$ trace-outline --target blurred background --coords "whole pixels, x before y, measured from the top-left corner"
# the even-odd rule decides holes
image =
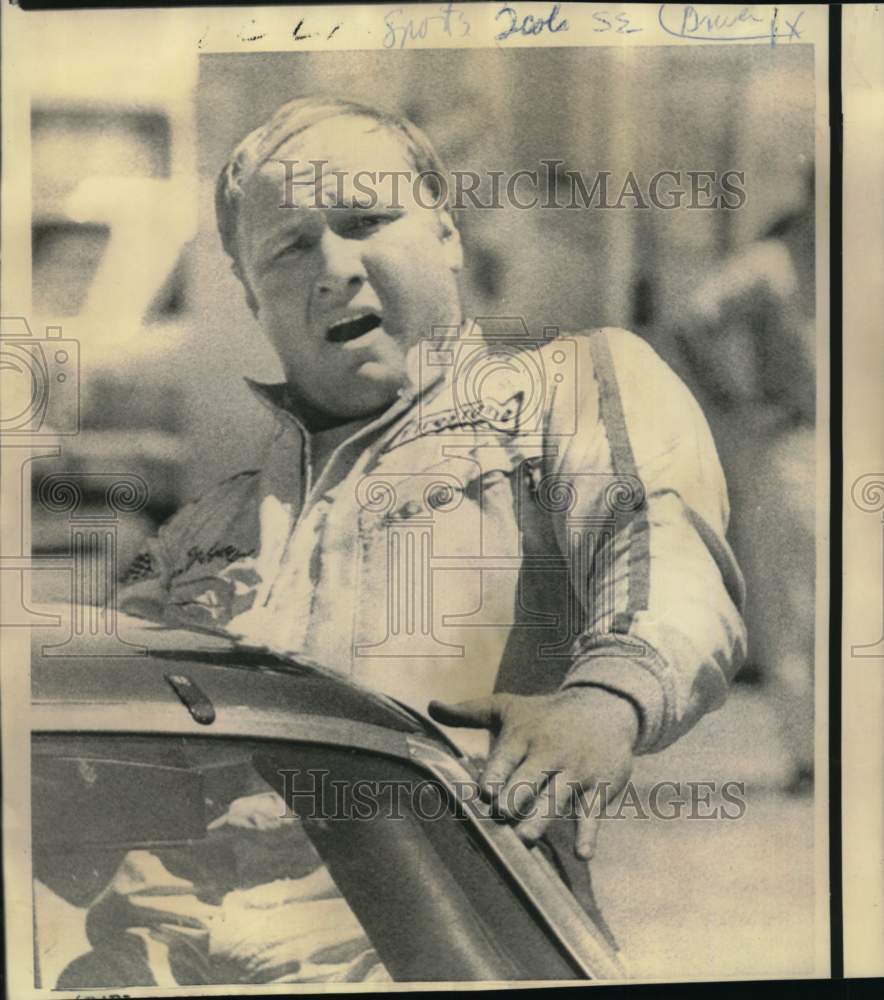
[[[463,286],[468,315],[523,316],[532,331],[555,325],[566,332],[604,325],[624,326],[644,336],[689,383],[708,414],[728,479],[732,505],[731,539],[747,577],[751,653],[735,698],[716,719],[702,722],[673,760],[697,747],[703,778],[713,771],[760,789],[762,826],[741,825],[739,849],[790,865],[790,876],[762,878],[771,906],[745,946],[745,961],[759,965],[782,918],[792,921],[788,946],[771,973],[796,972],[813,957],[813,869],[809,792],[813,782],[813,688],[815,533],[814,134],[813,48],[792,46],[497,49],[206,55],[173,76],[126,81],[124,52],[105,78],[81,74],[37,91],[32,105],[34,334],[55,323],[80,343],[81,434],[66,440],[61,460],[33,463],[35,481],[51,470],[134,472],[147,481],[151,497],[144,509],[119,521],[119,566],[124,569],[145,533],[209,484],[254,464],[269,429],[267,414],[243,385],[242,376],[275,382],[281,371],[249,312],[216,236],[213,181],[233,146],[285,100],[312,93],[341,95],[406,115],[427,132],[449,170],[542,170],[542,160],[557,160],[592,183],[597,172],[610,171],[614,199],[630,170],[643,188],[658,171],[741,171],[747,200],[738,210],[619,208],[464,210],[457,215],[468,259]],[[648,941],[646,975],[663,968],[659,920],[648,922],[647,901],[618,892],[612,909]],[[34,505],[34,552],[59,554],[70,544],[68,519]],[[675,823],[656,833],[633,823],[630,838],[656,838],[675,836]],[[675,922],[709,921],[682,902]],[[669,879],[697,879],[674,864]]]

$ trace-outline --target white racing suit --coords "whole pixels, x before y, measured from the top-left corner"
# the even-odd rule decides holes
[[[252,386],[276,417],[276,431],[259,469],[234,476],[184,508],[159,530],[130,570],[122,609],[176,623],[215,628],[308,662],[320,663],[424,711],[434,697],[451,702],[502,692],[536,695],[575,685],[598,685],[631,700],[640,715],[637,753],[660,751],[721,703],[745,652],[742,578],[725,537],[729,510],[725,482],[707,422],[688,389],[645,342],[620,329],[532,343],[498,327],[416,346],[409,358],[411,385],[385,413],[338,445],[316,478],[310,456],[319,435],[309,435],[287,388]],[[568,820],[551,824],[541,842],[592,919],[606,933],[585,865],[575,865]],[[487,750],[487,732],[459,730],[451,734],[470,753]]]
[[[123,610],[185,624],[222,628],[255,643],[340,672],[423,710],[433,697],[453,702],[501,691],[534,695],[576,685],[598,685],[631,700],[640,714],[639,754],[658,751],[680,736],[706,712],[720,705],[745,652],[742,579],[725,537],[728,508],[725,482],[707,422],[689,390],[644,341],[622,330],[606,330],[536,342],[496,325],[417,345],[410,354],[411,385],[385,413],[338,445],[316,479],[311,469],[311,438],[286,387],[252,386],[276,417],[276,431],[259,468],[233,476],[175,514],[148,543],[128,574],[121,598]]]

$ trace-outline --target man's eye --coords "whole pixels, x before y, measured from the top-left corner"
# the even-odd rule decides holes
[[[352,218],[349,222],[347,227],[348,231],[359,234],[369,232],[377,228],[387,221],[387,217],[377,214],[361,214]]]
[[[303,251],[309,249],[311,242],[307,237],[300,237],[280,249],[275,256],[277,258],[298,253]]]

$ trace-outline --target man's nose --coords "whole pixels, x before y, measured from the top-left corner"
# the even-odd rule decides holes
[[[330,303],[340,300],[346,301],[358,292],[367,279],[358,241],[346,239],[327,229],[320,243],[321,257],[321,270],[316,283],[316,291],[321,299]]]

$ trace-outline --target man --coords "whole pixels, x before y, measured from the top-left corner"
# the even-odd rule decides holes
[[[216,203],[222,241],[254,315],[280,357],[285,383],[252,388],[276,416],[277,430],[259,469],[234,476],[173,517],[137,562],[122,603],[127,610],[226,629],[251,641],[339,670],[426,710],[444,725],[490,730],[494,738],[480,784],[528,842],[537,840],[582,790],[609,798],[625,785],[635,754],[662,749],[723,700],[744,652],[740,576],[725,539],[728,499],[706,420],[685,387],[644,342],[620,330],[568,338],[534,337],[515,321],[484,321],[481,329],[463,318],[457,280],[463,257],[457,228],[445,200],[441,166],[427,139],[411,124],[344,101],[304,99],[288,103],[241,143],[219,176]],[[584,860],[593,853],[597,810],[585,811],[576,825],[575,853]]]

